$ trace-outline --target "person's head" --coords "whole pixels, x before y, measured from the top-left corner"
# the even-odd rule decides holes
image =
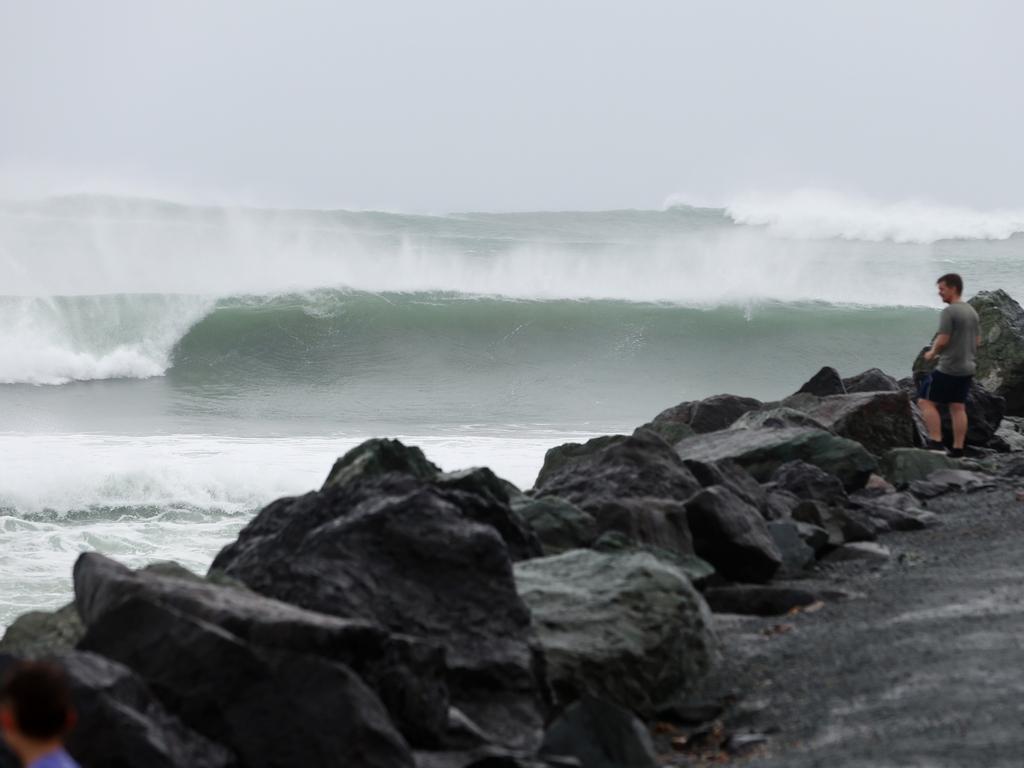
[[[937,281],[938,291],[939,295],[943,302],[950,303],[957,301],[961,297],[963,290],[963,281],[960,275],[955,273],[949,273],[940,277]]]
[[[15,753],[21,758],[60,744],[66,734],[74,725],[76,716],[72,704],[69,684],[63,671],[59,666],[48,662],[26,661],[15,665],[7,676],[0,691],[0,726],[4,739]]]

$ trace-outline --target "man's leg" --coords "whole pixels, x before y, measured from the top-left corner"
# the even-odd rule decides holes
[[[949,405],[953,432],[953,449],[963,449],[965,445],[965,440],[968,427],[968,420],[965,403],[950,403]]]
[[[942,439],[941,422],[941,417],[939,412],[935,403],[921,397],[918,402],[929,436],[933,441],[941,443]]]

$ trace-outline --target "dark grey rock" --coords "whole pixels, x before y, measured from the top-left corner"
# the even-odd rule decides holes
[[[762,585],[753,585],[747,584],[710,587],[704,591],[704,595],[711,610],[717,613],[731,613],[749,615],[771,616],[784,614],[795,608],[806,606],[816,602],[817,597],[813,592],[788,586]]]
[[[650,717],[663,702],[683,697],[711,669],[717,658],[717,642],[711,630],[707,606],[680,569],[647,553],[604,554],[590,550],[576,550],[556,556],[521,562],[515,566],[518,591],[532,612],[534,624],[545,653],[548,677],[559,703],[567,704],[584,694],[600,696]]]
[[[839,436],[854,440],[877,456],[894,447],[913,447],[918,436],[910,397],[902,391],[885,391],[816,397],[805,394],[794,396],[783,401],[785,406],[804,412]]]
[[[797,394],[805,393],[819,397],[847,393],[843,381],[837,370],[831,367],[825,366],[818,371],[814,376],[802,385]]]
[[[756,509],[743,501],[725,487],[713,486],[703,490],[687,502],[686,511],[696,554],[711,563],[719,573],[731,580],[761,582],[769,580],[781,564],[782,558],[768,530],[764,519]]]
[[[775,487],[770,483],[765,486],[768,490],[765,511],[766,520],[785,520],[791,518],[793,510],[800,504],[801,499],[788,490]]]
[[[897,380],[877,368],[871,368],[859,374],[842,380],[847,393],[875,392],[886,391],[891,392],[900,391],[900,386]]]
[[[808,545],[801,534],[798,522],[790,520],[775,520],[767,523],[768,530],[782,557],[782,564],[776,575],[783,576],[789,576],[798,575],[815,562],[815,549]]]
[[[819,557],[830,548],[830,537],[829,532],[817,525],[810,523],[794,520],[798,533],[803,540],[815,553]]]
[[[979,314],[982,343],[978,350],[976,378],[986,389],[1005,399],[1006,413],[1013,416],[1024,416],[1024,309],[1003,290],[981,291],[968,301]]]
[[[611,531],[624,534],[633,546],[652,548],[680,555],[694,554],[682,503],[702,487],[672,448],[653,432],[645,430],[634,435],[604,444],[548,473],[533,491],[536,498],[556,496],[576,505],[595,519],[598,538]]]
[[[816,466],[801,460],[795,460],[784,464],[777,468],[771,477],[771,481],[779,489],[790,492],[799,499],[819,501],[832,505],[844,505],[847,501],[847,495],[842,483],[839,479]]]
[[[144,766],[155,768],[233,768],[238,765],[235,756],[222,746],[207,739],[186,726],[159,703],[144,682],[125,666],[91,653],[70,651],[52,658],[65,669],[79,722],[66,739],[66,748],[79,763],[86,766],[109,766],[113,768]],[[0,654],[0,680],[17,658]],[[17,768],[18,764],[12,755],[0,756],[0,766]]]
[[[85,632],[73,602],[53,612],[39,611],[28,612],[16,618],[7,629],[0,643],[0,653],[7,653],[24,658],[37,658],[65,653],[73,649]]]
[[[896,488],[904,488],[914,481],[923,480],[935,470],[957,468],[959,463],[942,453],[920,449],[910,448],[903,448],[889,451],[882,456],[879,465],[879,473]]]
[[[827,426],[808,414],[794,408],[780,406],[771,409],[748,412],[736,420],[729,428],[736,429],[779,428],[799,427],[829,430]]]
[[[582,768],[656,768],[658,764],[650,736],[645,726],[628,710],[611,703],[587,696],[570,706],[549,728],[544,739],[543,752],[556,755],[570,755],[578,759]]]
[[[816,526],[826,531],[828,535],[828,545],[834,547],[850,541],[872,541],[886,528],[858,511],[829,505],[818,501],[803,501],[793,513],[794,520]]]
[[[428,460],[418,447],[406,446],[399,441],[385,438],[375,438],[363,442],[338,459],[332,468],[324,484],[323,489],[337,485],[343,485],[358,479],[375,477],[391,472],[409,474],[422,479],[430,479],[441,473],[440,469]]]
[[[580,461],[584,461],[607,448],[628,439],[626,435],[607,435],[594,438],[584,443],[566,443],[552,448],[547,451],[540,471],[536,480],[535,487],[541,486],[550,475]],[[640,432],[645,429],[641,427],[636,432]]]
[[[318,656],[353,669],[375,691],[404,735],[415,744],[438,743],[446,725],[448,698],[444,655],[440,646],[403,635],[396,635],[369,621],[345,619],[309,611],[242,589],[208,582],[185,571],[185,575],[166,569],[132,571],[100,554],[82,554],[75,566],[76,605],[89,631],[81,643],[109,656],[136,652],[123,646],[132,642],[131,622],[118,612],[122,625],[107,618],[129,600],[138,607],[158,606],[171,612],[156,612],[168,637],[176,632],[174,617],[180,614],[222,631],[251,649],[273,649],[294,654]],[[145,672],[118,656],[148,679]],[[113,639],[113,648],[104,644]]]
[[[598,537],[596,521],[594,517],[566,500],[553,496],[538,498],[521,496],[511,502],[512,508],[534,531],[541,543],[545,555],[555,554],[572,549],[591,546]]]
[[[703,487],[719,485],[727,488],[744,501],[765,514],[767,508],[768,500],[766,491],[745,469],[731,459],[724,459],[717,462],[707,462],[691,459],[683,462]]]
[[[897,530],[904,531],[922,529],[938,523],[937,515],[922,508],[910,493],[884,493],[878,494],[860,493],[849,498],[851,505],[861,510],[873,519],[882,522],[888,530]]]
[[[727,428],[741,416],[749,411],[760,409],[764,405],[761,401],[751,398],[728,394],[720,394],[698,401],[688,401],[664,410],[645,426],[659,433],[671,444],[695,433],[706,433]]]
[[[891,556],[890,550],[886,547],[875,542],[855,542],[842,545],[827,555],[822,561],[835,563],[859,560],[877,563],[888,561]]]
[[[819,430],[807,428],[784,428],[776,429],[728,430],[686,439],[675,445],[676,452],[684,459],[711,461],[732,458],[760,482],[767,482],[774,471],[784,463],[799,459],[815,465],[839,478],[848,491],[862,488],[877,466],[875,458],[856,442]]]
[[[971,492],[995,487],[995,483],[991,476],[964,469],[940,469],[929,474],[925,480],[918,480],[911,483],[909,487],[910,493],[919,498],[930,498],[952,492]]]
[[[529,749],[537,744],[545,711],[545,688],[528,611],[516,593],[509,550],[496,525],[480,521],[512,510],[496,501],[485,517],[479,511],[489,498],[399,473],[388,473],[267,506],[214,561],[212,568],[240,579],[257,592],[333,616],[368,619],[394,632],[411,634],[440,644],[447,653],[448,681],[452,703],[508,746]]]

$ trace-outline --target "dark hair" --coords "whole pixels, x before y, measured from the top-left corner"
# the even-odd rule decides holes
[[[17,664],[7,676],[0,693],[0,702],[11,708],[16,726],[20,732],[31,739],[48,740],[62,736],[71,721],[72,709],[70,687],[62,669],[54,663],[35,661],[25,661]]]
[[[943,283],[947,286],[956,289],[959,295],[963,293],[963,281],[960,275],[955,273],[949,273],[940,277],[937,281],[937,283]]]

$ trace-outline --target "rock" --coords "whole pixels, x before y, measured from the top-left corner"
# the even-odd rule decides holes
[[[373,621],[392,632],[416,635],[446,649],[451,702],[508,746],[528,749],[537,745],[546,705],[539,657],[528,611],[516,592],[508,548],[497,527],[477,520],[483,496],[468,504],[466,493],[409,475],[392,473],[273,503],[258,514],[216,558],[211,568],[239,579],[256,591],[324,614]],[[500,503],[486,517],[501,513]]]
[[[900,386],[896,379],[877,368],[871,368],[857,375],[842,380],[847,393],[878,392],[884,391],[889,392],[900,391]]]
[[[469,750],[461,750],[438,752],[415,752],[416,768],[579,768],[580,764],[575,758],[553,757],[537,757],[533,752],[503,748],[489,745]]]
[[[579,461],[584,461],[607,448],[622,442],[628,438],[624,435],[606,435],[594,438],[584,443],[566,443],[547,450],[545,454],[544,462],[536,480],[535,487],[539,487],[547,478],[556,472]],[[646,428],[640,426],[634,434]]]
[[[652,715],[661,703],[681,696],[705,676],[717,659],[717,641],[710,628],[710,616],[705,603],[679,569],[646,553],[605,554],[589,550],[576,550],[559,555],[517,563],[515,568],[518,591],[530,609],[545,655],[548,677],[558,702],[567,704],[584,694],[599,696],[646,715]]]
[[[768,503],[767,493],[755,479],[742,467],[731,459],[726,459],[716,462],[707,462],[690,459],[683,462],[703,487],[719,485],[727,488],[744,501],[764,513]]]
[[[512,508],[533,530],[540,541],[545,555],[555,554],[572,549],[592,546],[597,537],[597,523],[593,516],[561,498],[553,496],[538,499],[522,496],[512,502]]]
[[[886,493],[891,493],[895,491],[895,487],[879,474],[872,474],[865,487],[865,490],[870,491],[880,491]]]
[[[470,519],[490,525],[498,532],[504,541],[510,557],[514,561],[539,556],[543,553],[540,541],[533,529],[513,510],[507,483],[486,467],[476,467],[455,472],[440,474],[432,482],[433,487],[443,490],[445,498],[452,502]]]
[[[1006,399],[1006,413],[1015,416],[1024,416],[1024,309],[1003,290],[978,292],[969,302],[979,314],[982,343],[978,350],[976,379],[988,390]]]
[[[581,768],[657,768],[658,764],[651,739],[646,727],[629,711],[612,703],[587,696],[570,706],[550,727],[545,736],[542,752],[555,755],[569,755],[578,759]]]
[[[951,492],[971,492],[996,486],[991,477],[965,469],[940,469],[929,474],[925,480],[918,480],[911,483],[909,487],[910,493],[919,498],[929,498]]]
[[[110,627],[106,617],[130,599],[137,604],[156,604],[214,626],[251,645],[321,656],[354,669],[376,692],[400,728],[413,743],[435,744],[444,730],[448,705],[443,652],[439,646],[400,635],[394,635],[366,620],[343,619],[309,611],[243,589],[209,582],[187,572],[147,568],[135,572],[94,552],[81,555],[75,567],[76,607],[90,631],[82,641],[96,644],[105,634],[117,636],[119,627]],[[173,621],[167,617],[166,633],[174,633]],[[129,641],[132,633],[124,632]]]
[[[611,531],[623,534],[633,546],[646,547],[677,555],[693,554],[683,502],[702,487],[672,448],[653,432],[644,430],[632,436],[613,441],[577,457],[545,475],[534,491],[535,498],[557,496],[574,504],[595,518],[598,538]]]
[[[381,701],[350,668],[322,657],[248,644],[228,631],[137,595],[122,602],[91,624],[80,646],[126,664],[145,679],[166,706],[180,716],[190,727],[232,749],[245,766],[297,765],[335,761],[370,766],[412,766],[412,756],[405,741],[393,725]],[[291,738],[282,738],[282,734],[297,734]]]
[[[850,394],[816,398],[809,395],[797,395],[782,401],[785,406],[804,412],[836,434],[858,442],[877,456],[894,447],[914,447],[917,435],[910,397],[902,391],[888,391]]]
[[[703,593],[711,610],[717,613],[731,613],[747,615],[771,616],[784,614],[795,608],[809,605],[817,601],[816,594],[804,590],[787,586],[749,585],[728,585],[730,586],[710,587]]]
[[[830,547],[829,534],[825,529],[811,523],[794,520],[798,533],[803,540],[815,553],[819,557]]]
[[[904,488],[914,481],[925,479],[929,474],[939,469],[957,468],[958,463],[942,453],[913,448],[900,448],[886,452],[881,458],[879,466],[879,473],[897,488]]]
[[[790,491],[778,488],[771,483],[765,486],[767,490],[767,502],[764,514],[765,518],[770,521],[791,519],[793,510],[799,505],[801,500]]]
[[[772,475],[771,481],[779,489],[790,492],[799,499],[819,501],[832,505],[844,505],[847,501],[847,495],[839,479],[816,466],[800,460],[796,460],[780,465]]]
[[[767,523],[768,530],[782,558],[782,564],[776,575],[781,576],[793,576],[798,575],[815,562],[815,550],[807,544],[802,536],[797,522],[790,520],[775,520]]]
[[[725,487],[715,486],[702,490],[686,503],[686,512],[696,554],[713,565],[717,571],[730,580],[760,582],[769,580],[781,564],[782,558],[759,511],[743,501]]]
[[[884,525],[887,529],[897,531],[919,530],[938,523],[937,515],[921,508],[914,497],[907,493],[867,494],[853,495],[850,500],[851,504],[873,519]]]
[[[1003,421],[996,433],[996,437],[1002,440],[1005,445],[1006,451],[1013,452],[1024,452],[1024,418],[1018,417],[1004,417]]]
[[[440,473],[440,468],[428,461],[419,447],[409,447],[396,440],[381,438],[373,438],[352,449],[336,461],[324,484],[323,489],[337,485],[343,485],[356,479],[374,477],[391,472],[398,472],[425,479],[431,479]]]
[[[873,542],[855,542],[845,544],[836,549],[824,558],[824,562],[835,563],[856,560],[862,560],[870,562],[885,562],[890,558],[891,552],[886,546]]]
[[[819,397],[846,394],[845,384],[836,369],[826,366],[821,369],[809,380],[803,384],[796,394],[805,393]]]
[[[70,651],[55,658],[67,676],[79,722],[66,740],[66,748],[80,764],[88,766],[144,766],[155,768],[225,768],[237,766],[236,758],[225,748],[208,740],[187,727],[156,700],[146,685],[125,666],[91,653]],[[17,659],[12,656],[0,656],[0,679]],[[11,755],[9,766],[15,768],[18,764]],[[8,766],[0,754],[0,766]]]
[[[774,471],[785,462],[800,459],[815,465],[839,478],[848,491],[861,488],[878,465],[874,457],[856,442],[833,435],[826,431],[807,428],[729,430],[687,438],[676,445],[675,450],[682,458],[710,461],[732,458],[760,482],[767,482]]]
[[[756,399],[727,394],[720,394],[698,401],[685,402],[661,412],[646,426],[661,434],[671,445],[694,433],[707,433],[727,428],[741,416],[749,411],[761,408],[763,403]]]
[[[0,643],[0,653],[7,653],[23,658],[38,658],[66,653],[73,649],[85,632],[73,602],[53,612],[35,611],[22,614],[8,627]]]
[[[879,533],[888,528],[853,509],[846,509],[817,501],[805,500],[794,510],[793,519],[799,522],[809,523],[826,531],[828,538],[828,545],[834,547],[850,541],[869,541],[875,539]]]
[[[774,408],[748,412],[736,420],[729,428],[734,429],[749,429],[772,428],[802,427],[828,430],[828,427],[808,414],[794,408],[781,406]]]

